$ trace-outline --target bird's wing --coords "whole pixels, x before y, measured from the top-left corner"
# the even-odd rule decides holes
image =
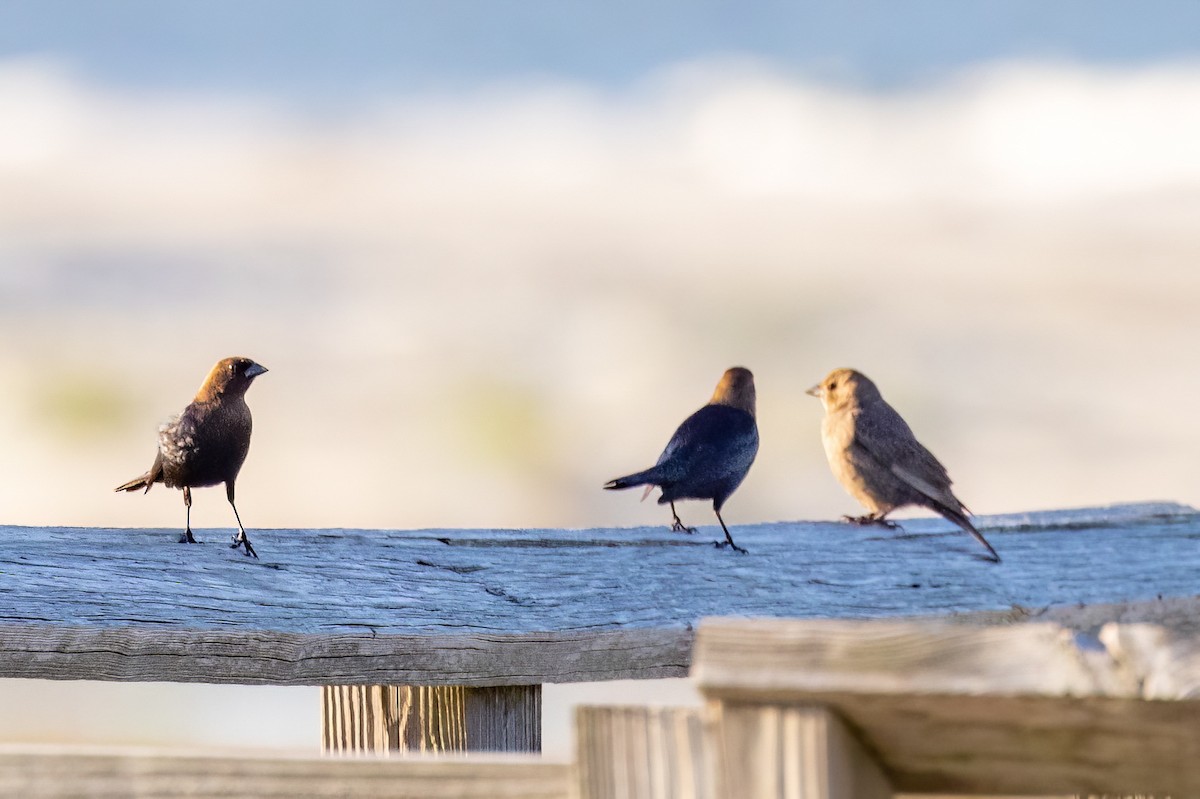
[[[898,413],[884,402],[864,414],[860,413],[856,421],[854,448],[861,457],[869,457],[928,500],[925,504],[966,531],[989,552],[991,558],[999,563],[1000,557],[968,517],[970,510],[951,492],[952,483],[945,468],[915,437]]]
[[[712,476],[717,478],[745,472],[757,452],[757,433],[753,417],[741,410],[722,405],[706,405],[688,417],[678,428],[655,465],[667,475],[687,475],[702,467]]]
[[[951,481],[944,465],[916,439],[908,425],[893,408],[885,403],[879,403],[857,417],[854,442],[866,455],[916,491],[937,503],[953,508],[962,508],[961,504],[950,490]]]
[[[156,464],[160,469],[164,463],[174,466],[182,466],[193,460],[198,454],[197,424],[198,420],[193,405],[189,405],[182,413],[167,420],[159,429],[159,454]]]
[[[163,465],[163,455],[160,447],[156,454],[155,459],[147,475],[148,481],[146,491],[148,492],[150,484],[162,480],[164,476]]]

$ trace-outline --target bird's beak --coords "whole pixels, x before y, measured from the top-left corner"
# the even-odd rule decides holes
[[[267,372],[269,370],[257,363],[253,363],[245,369],[244,376],[248,379],[250,379]]]
[[[823,396],[824,392],[820,384],[817,384],[808,389],[805,393],[811,396],[819,398]]]

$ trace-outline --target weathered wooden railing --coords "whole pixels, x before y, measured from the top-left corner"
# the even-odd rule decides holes
[[[745,799],[882,799],[898,794],[1047,796],[1053,793],[1200,797],[1200,638],[1152,625],[1108,623],[1096,638],[1050,623],[981,628],[934,621],[715,620],[701,624],[692,675],[709,703],[705,709],[591,708],[579,712],[578,797],[596,799],[627,796],[699,799],[734,797]]]
[[[0,528],[0,677],[22,677],[324,686],[323,741],[334,752],[537,750],[540,743],[540,687],[543,683],[686,675],[692,663],[693,625],[703,616],[870,618],[991,612],[977,620],[1000,621],[1058,606],[1193,596],[1200,592],[1197,552],[1200,515],[1190,508],[1163,504],[981,518],[980,524],[1005,560],[999,566],[979,560],[972,541],[940,520],[906,521],[904,534],[825,522],[743,526],[735,531],[748,556],[713,550],[708,528],[693,537],[658,528],[564,531],[258,531],[254,538],[263,560],[250,561],[223,546],[223,533],[205,532],[200,546],[174,545],[170,531]],[[408,766],[371,761],[358,772],[339,759],[217,759],[233,773],[313,774],[363,774],[363,793],[377,795]],[[558,785],[566,774],[532,762],[504,762],[493,768],[532,769]],[[462,773],[476,775],[488,764],[472,759]],[[99,763],[111,755],[95,754],[73,762]],[[0,750],[0,777],[10,772]],[[840,737],[836,721],[823,734]],[[13,754],[31,764],[51,762]],[[695,718],[680,729],[696,732]]]
[[[934,621],[713,620],[700,624],[693,675],[709,704],[704,708],[592,707],[577,713],[577,753],[574,768],[527,758],[502,760],[479,755],[439,760],[190,755],[63,748],[0,747],[0,795],[253,796],[543,797],[549,799],[885,799],[904,794],[1029,795],[1080,791],[1182,797],[1200,796],[1200,639],[1152,625],[1107,623],[1096,638],[1047,622],[988,628]]]

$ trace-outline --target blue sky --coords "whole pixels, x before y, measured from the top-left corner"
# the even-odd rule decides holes
[[[6,0],[0,7],[0,56],[60,58],[93,81],[139,88],[264,93],[300,100],[329,100],[367,95],[461,89],[514,78],[551,77],[619,88],[665,65],[724,54],[757,56],[808,78],[876,89],[911,86],[979,62],[1031,58],[1129,66],[1195,58],[1200,4],[1192,0],[1160,0],[1136,3],[1110,0],[1006,0],[999,2],[856,0],[835,3],[608,0],[602,3],[559,0],[413,2],[409,0],[211,0],[207,2],[124,0],[96,3],[73,0]]]

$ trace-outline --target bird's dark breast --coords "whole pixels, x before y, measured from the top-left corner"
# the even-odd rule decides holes
[[[160,435],[164,483],[171,487],[205,487],[235,480],[248,452],[251,428],[251,421],[248,411],[239,414],[237,408],[219,408],[206,411],[189,407],[174,426],[165,427]]]

